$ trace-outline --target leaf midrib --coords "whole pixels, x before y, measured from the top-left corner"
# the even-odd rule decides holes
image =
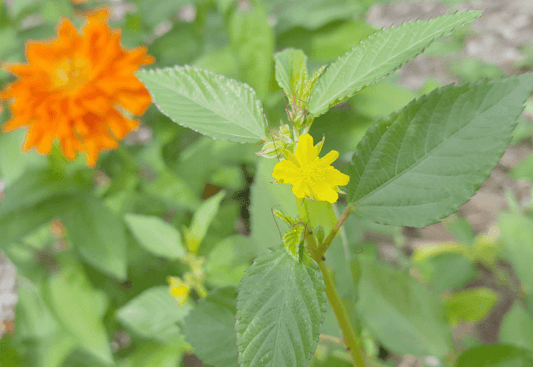
[[[356,205],[370,196],[376,191],[379,190],[393,182],[397,179],[401,177],[415,167],[430,157],[430,153],[432,152],[444,144],[465,128],[469,126],[471,122],[480,118],[480,115],[484,114],[488,111],[495,107],[495,103],[481,113],[476,115],[470,122],[464,125],[448,138],[441,143],[437,145],[432,149],[428,152],[427,152],[425,156],[406,168],[405,170],[391,178],[387,180],[381,185],[380,185],[361,198],[355,203]],[[355,191],[356,193],[360,185],[363,180],[363,175],[365,175],[367,171],[368,163],[364,169]],[[509,95],[503,95],[498,102],[507,97]],[[483,100],[485,99],[487,95],[489,90],[488,89],[485,93]],[[491,89],[494,88],[495,84],[491,85]],[[374,149],[371,156],[372,157],[376,149]],[[420,111],[419,109],[415,115],[416,116]],[[426,142],[427,140],[427,134],[426,136]],[[367,162],[371,160],[369,158]],[[483,102],[482,100],[480,104]],[[414,118],[410,121],[414,120]]]

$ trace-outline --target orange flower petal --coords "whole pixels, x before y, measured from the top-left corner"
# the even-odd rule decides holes
[[[48,155],[55,139],[59,140],[62,152],[69,159],[74,159],[79,152],[86,152],[87,164],[94,166],[101,150],[117,148],[119,140],[138,127],[139,122],[120,113],[116,108],[118,104],[135,115],[143,114],[151,103],[151,98],[141,82],[132,74],[142,66],[153,62],[154,58],[146,54],[147,49],[143,46],[130,50],[125,50],[120,43],[121,30],[112,30],[108,25],[109,9],[105,8],[90,12],[81,31],[77,30],[69,19],[62,19],[57,26],[57,38],[45,41],[30,41],[26,43],[27,64],[1,64],[4,69],[18,76],[18,80],[8,85],[0,94],[0,99],[10,100],[11,120],[2,126],[2,131],[10,131],[25,126],[29,126],[24,149],[34,148],[40,152]]]

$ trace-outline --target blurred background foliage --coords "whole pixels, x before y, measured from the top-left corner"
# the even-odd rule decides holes
[[[142,118],[142,128],[126,137],[120,149],[103,154],[96,169],[86,167],[83,157],[69,163],[55,146],[49,157],[19,151],[24,131],[0,134],[0,249],[16,267],[16,298],[3,304],[0,366],[50,367],[105,366],[202,366],[236,366],[236,348],[232,338],[236,287],[254,257],[281,241],[270,209],[294,199],[271,192],[273,160],[260,159],[253,154],[261,147],[214,141],[175,124],[152,106]],[[530,99],[513,141],[524,159],[515,167],[501,166],[505,180],[520,182],[520,196],[510,188],[504,193],[508,208],[482,230],[461,213],[443,221],[448,240],[429,241],[414,229],[387,227],[350,218],[345,226],[349,247],[332,246],[328,260],[335,270],[338,286],[368,355],[376,361],[374,366],[533,366],[533,208],[530,197],[533,168],[531,115],[533,103]],[[311,74],[384,25],[373,22],[377,0],[240,0],[171,0],[81,1],[4,0],[0,6],[0,61],[24,62],[24,42],[52,38],[60,17],[70,17],[79,27],[87,10],[103,6],[112,7],[111,27],[121,29],[122,43],[129,48],[145,45],[156,60],[155,67],[191,64],[249,83],[263,101],[269,126],[276,127],[285,116],[286,102],[274,78],[273,53],[291,46],[306,52]],[[345,166],[360,139],[371,124],[447,81],[419,70],[423,82],[408,89],[402,81],[411,64],[317,118],[311,133],[317,141],[327,134],[324,151],[339,150]],[[437,59],[451,81],[468,82],[531,70],[533,63],[533,43],[520,44],[520,59],[508,66],[460,54],[476,31],[466,27],[425,50],[426,62]],[[190,300],[180,308],[168,291],[167,276],[181,276],[195,269],[185,254],[193,241],[197,244],[208,298],[193,290]],[[311,366],[351,366],[334,316],[329,308],[320,342]],[[0,70],[0,85],[12,82],[15,78]],[[226,342],[206,346],[206,334]],[[9,119],[8,107],[4,104],[0,124]],[[445,11],[459,7],[455,1],[445,1]],[[487,319],[496,326],[490,329],[479,328]],[[372,305],[380,305],[377,315]]]

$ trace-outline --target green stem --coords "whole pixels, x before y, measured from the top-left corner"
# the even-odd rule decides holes
[[[343,224],[354,209],[353,205],[349,204],[338,219],[336,224],[329,234],[326,238],[318,248],[316,252],[316,256],[315,261],[316,261],[323,256],[331,244],[331,243],[337,234]]]
[[[362,353],[357,342],[357,338],[347,313],[345,306],[336,290],[334,282],[329,273],[328,269],[322,260],[318,260],[318,265],[324,277],[324,281],[326,286],[326,295],[333,309],[339,324],[341,330],[346,340],[347,345],[353,358],[354,366],[359,367],[365,367],[365,364]]]

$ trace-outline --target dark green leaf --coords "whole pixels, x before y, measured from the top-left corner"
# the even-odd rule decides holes
[[[359,144],[353,157],[347,199],[356,205],[354,212],[358,215],[383,224],[421,227],[433,223],[450,214],[473,195],[501,157],[509,141],[518,117],[523,109],[523,103],[530,93],[533,82],[533,74],[527,74],[517,77],[512,77],[469,85],[455,86],[451,85],[437,90],[411,103],[401,111],[370,129]]]
[[[290,367],[307,365],[317,345],[320,323],[324,320],[325,306],[325,288],[322,275],[314,261],[306,259],[299,263],[293,260],[282,246],[260,256],[248,270],[242,281],[242,285],[238,295],[236,331],[239,348],[239,361],[243,367]]]
[[[194,349],[195,354],[205,363],[217,367],[232,367],[237,366],[238,355],[236,335],[234,331],[235,324],[236,302],[237,293],[234,287],[227,287],[214,290],[205,298],[201,300],[185,319],[185,323],[183,329],[186,339]]]
[[[471,349],[463,353],[459,358],[454,366],[455,367],[529,367],[533,365],[533,353],[525,350],[506,345],[496,345],[487,345]]]
[[[451,351],[452,345],[451,330],[446,321],[443,305],[435,295],[406,273],[377,264],[361,261],[362,273],[359,283],[359,298],[356,305],[356,309],[363,322],[377,339],[388,349],[398,354],[411,354],[417,356],[433,355],[441,358]]]

